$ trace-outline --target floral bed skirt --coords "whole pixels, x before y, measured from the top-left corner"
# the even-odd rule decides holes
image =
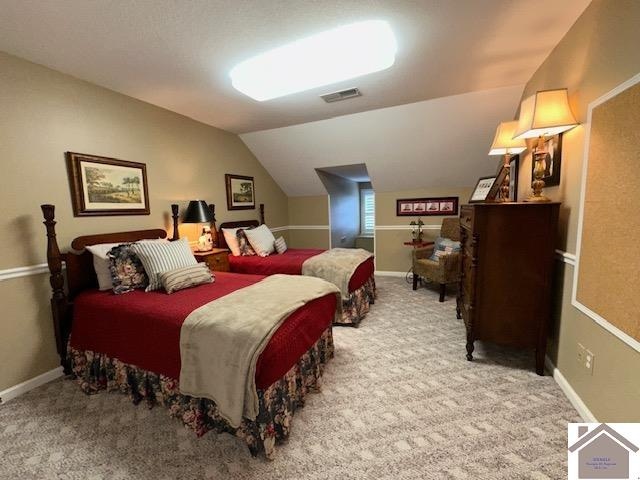
[[[267,458],[273,458],[276,444],[288,438],[292,418],[295,411],[303,406],[308,392],[319,391],[324,367],[334,353],[332,330],[330,326],[320,338],[283,377],[265,390],[258,390],[259,412],[255,420],[244,419],[238,428],[231,427],[218,413],[217,405],[212,400],[180,394],[178,380],[144,370],[99,353],[68,349],[72,370],[81,388],[85,393],[92,394],[102,390],[113,391],[117,390],[130,395],[134,404],[145,401],[150,408],[159,403],[169,408],[170,415],[181,419],[184,424],[200,436],[211,430],[230,433],[245,441],[253,457],[263,451]]]
[[[372,275],[360,288],[351,293],[349,299],[342,302],[342,316],[340,322],[334,322],[334,325],[345,325],[357,327],[361,321],[369,311],[371,304],[374,304],[377,294],[374,276]]]

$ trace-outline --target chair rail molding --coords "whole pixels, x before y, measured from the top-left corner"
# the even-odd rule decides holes
[[[377,225],[373,228],[376,230],[412,230],[417,227],[410,225]],[[433,224],[426,224],[422,226],[422,230],[441,230],[441,225]]]
[[[44,273],[49,272],[47,263],[43,263],[39,264],[12,268],[0,270],[0,282],[12,279],[28,276],[40,274]]]

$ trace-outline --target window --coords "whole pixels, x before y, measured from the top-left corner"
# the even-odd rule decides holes
[[[373,189],[362,189],[360,192],[360,225],[361,235],[374,236],[375,218],[375,195]]]

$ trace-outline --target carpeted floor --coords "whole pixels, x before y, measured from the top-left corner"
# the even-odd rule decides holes
[[[132,405],[127,397],[116,393],[85,396],[71,380],[56,380],[0,407],[0,478],[5,479],[340,479],[524,479],[541,480],[566,478],[566,423],[580,419],[551,377],[538,377],[533,371],[532,355],[477,344],[475,362],[464,360],[464,324],[455,318],[455,300],[450,296],[444,304],[437,303],[437,292],[423,288],[414,293],[402,278],[378,278],[379,300],[359,328],[335,327],[336,356],[326,372],[322,393],[311,395],[305,407],[295,414],[290,442],[280,447],[274,461],[251,457],[243,443],[229,435],[207,434],[199,440],[176,420],[168,418],[166,409]]]

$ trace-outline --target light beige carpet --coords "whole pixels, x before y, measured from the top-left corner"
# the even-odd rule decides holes
[[[209,433],[200,439],[167,414],[166,409],[132,405],[127,397],[116,393],[85,396],[72,381],[60,379],[0,406],[0,479],[238,479],[524,479],[541,480],[566,478],[566,423],[580,419],[551,377],[538,377],[533,371],[533,355],[478,345],[473,363],[466,362],[464,326],[455,317],[455,300],[450,296],[444,304],[437,303],[437,292],[423,288],[414,293],[402,278],[378,278],[379,299],[359,328],[335,327],[336,356],[325,373],[323,393],[310,395],[307,405],[295,415],[289,444],[281,446],[274,461],[251,457],[243,444],[232,436]]]

